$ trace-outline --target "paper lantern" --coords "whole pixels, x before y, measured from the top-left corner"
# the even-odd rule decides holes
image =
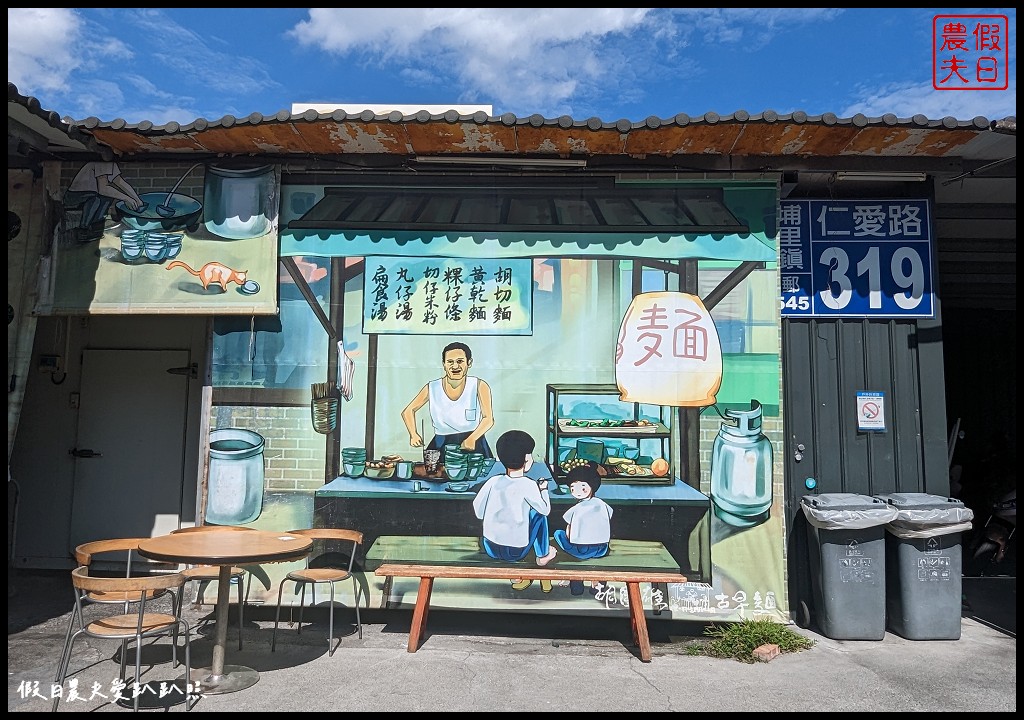
[[[701,407],[715,404],[716,394],[721,385],[723,366],[720,340],[711,315],[697,296],[680,292],[660,291],[639,294],[634,298],[622,319],[615,354],[616,381],[622,401],[646,403],[666,406]]]

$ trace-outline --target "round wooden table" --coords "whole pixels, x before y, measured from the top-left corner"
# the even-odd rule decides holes
[[[219,567],[219,580],[216,609],[216,630],[212,664],[207,668],[192,668],[190,681],[201,694],[220,694],[242,690],[256,683],[260,677],[258,671],[245,666],[225,664],[228,622],[230,574],[233,565],[281,562],[303,559],[311,550],[312,542],[309,538],[278,532],[253,530],[246,532],[217,532],[177,533],[152,538],[140,542],[137,552],[148,558],[161,561],[190,564],[214,565]]]

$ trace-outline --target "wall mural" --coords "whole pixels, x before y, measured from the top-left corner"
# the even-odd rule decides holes
[[[276,314],[278,178],[274,165],[232,166],[194,164],[184,169],[173,167],[167,177],[141,176],[129,179],[118,163],[97,161],[84,164],[76,172],[60,196],[60,218],[53,247],[56,264],[48,293],[39,300],[40,313],[77,313]]]
[[[779,287],[775,227],[776,187],[771,182],[718,187],[748,233],[652,242],[603,243],[589,255],[546,256],[558,242],[493,244],[493,258],[481,258],[482,237],[426,237],[422,248],[407,246],[416,239],[348,234],[364,254],[345,256],[334,225],[312,229],[306,213],[331,194],[329,186],[285,184],[282,188],[282,248],[308,281],[308,294],[283,290],[280,322],[263,328],[219,319],[214,338],[214,399],[207,520],[285,530],[315,523],[354,527],[366,535],[358,560],[373,607],[411,602],[417,579],[383,579],[371,572],[384,561],[572,567],[593,571],[590,582],[448,580],[433,593],[433,607],[610,614],[628,612],[625,584],[603,582],[601,571],[628,568],[681,571],[691,582],[646,589],[645,607],[675,619],[734,620],[756,616],[788,620],[784,560],[781,448]],[[442,292],[469,297],[475,272],[490,277],[502,266],[517,268],[516,311],[530,316],[506,333],[466,331],[466,317],[449,317],[440,332],[389,325],[403,302],[395,276],[412,289],[449,278]],[[309,343],[303,338],[318,338],[314,354],[270,357],[261,348]],[[267,598],[276,602],[277,584],[290,567],[271,565]],[[339,469],[324,484],[325,443],[335,449]],[[340,337],[331,338],[305,295],[313,297]],[[253,518],[252,489],[263,482],[263,512]],[[285,385],[308,403],[271,401]],[[321,440],[304,466],[303,433]],[[306,238],[291,236],[290,221],[305,219]],[[332,398],[330,424],[315,409]],[[254,478],[256,455],[266,462],[267,474]],[[225,475],[225,451],[236,465]],[[428,245],[431,259],[416,257]]]

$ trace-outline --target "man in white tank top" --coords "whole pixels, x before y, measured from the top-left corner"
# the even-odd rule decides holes
[[[473,363],[471,349],[463,342],[452,342],[442,350],[444,376],[428,382],[402,411],[402,419],[409,434],[411,447],[424,447],[424,441],[416,427],[416,412],[429,402],[429,412],[434,435],[426,448],[441,449],[448,444],[458,444],[464,451],[481,453],[486,457],[494,457],[484,435],[494,424],[491,402],[491,390],[486,381],[467,374]]]

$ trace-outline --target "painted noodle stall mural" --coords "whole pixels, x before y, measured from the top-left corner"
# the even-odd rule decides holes
[[[372,574],[385,560],[425,558],[444,564],[501,562],[560,567],[585,561],[595,577],[587,583],[451,580],[437,588],[435,607],[586,613],[625,612],[625,588],[604,582],[600,570],[626,567],[681,572],[690,583],[651,588],[644,604],[677,619],[737,619],[760,614],[786,619],[781,463],[779,272],[776,223],[778,194],[775,182],[659,182],[604,178],[419,175],[411,180],[382,175],[283,175],[277,166],[213,164],[124,173],[115,162],[68,168],[54,262],[59,279],[44,293],[40,307],[58,313],[208,314],[214,317],[203,480],[197,501],[200,522],[286,530],[320,523],[357,527],[366,537],[357,560],[373,603],[396,604],[414,588]],[[263,567],[249,601],[273,601],[288,565]]]
[[[374,604],[392,605],[413,594],[415,580],[377,578],[371,571],[385,561],[417,553],[439,563],[505,562],[558,567],[585,560],[596,564],[593,581],[562,586],[526,581],[449,580],[434,591],[433,606],[487,610],[606,614],[626,611],[625,589],[602,581],[599,569],[637,566],[681,571],[691,582],[651,589],[646,606],[678,619],[738,619],[762,614],[786,621],[781,466],[773,449],[781,446],[779,283],[776,240],[777,187],[774,182],[689,183],[565,178],[428,176],[415,179],[284,175],[280,189],[280,309],[277,317],[217,317],[214,328],[211,427],[219,442],[208,480],[206,512],[232,524],[292,527],[315,523],[355,526],[366,534],[358,559]],[[261,449],[268,478],[262,503],[251,501],[248,463]],[[229,438],[246,442],[233,466],[223,452]],[[268,596],[288,568],[272,566]]]

